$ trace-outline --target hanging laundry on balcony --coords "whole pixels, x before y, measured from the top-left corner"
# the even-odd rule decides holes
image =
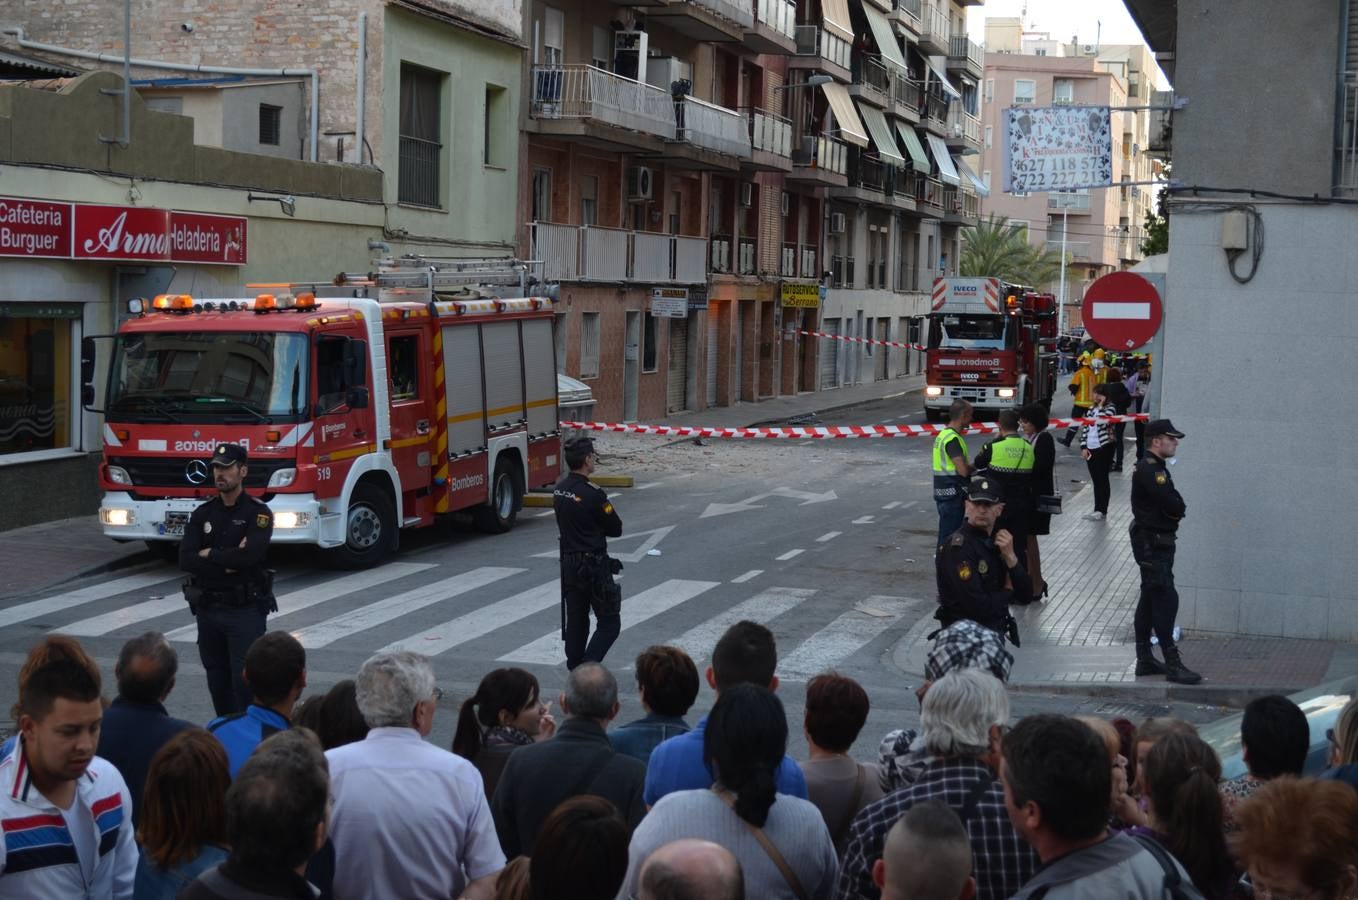
[[[897,120],[897,129],[911,161],[912,167],[916,172],[926,175],[930,173],[932,167],[915,127],[907,123]]]
[[[939,177],[945,183],[956,186],[960,185],[960,177],[956,169],[952,158],[943,139],[931,133],[925,135],[937,169]]]
[[[849,14],[848,0],[822,0],[822,6],[823,22],[826,29],[841,38],[851,43],[855,40],[851,18]]]
[[[877,148],[880,160],[886,164],[904,168],[907,162],[901,155],[889,125],[884,115],[880,110],[859,101],[858,108]]]
[[[853,101],[844,85],[836,82],[831,82],[821,86],[829,104],[839,130],[837,136],[842,140],[867,149],[870,145],[869,138],[855,109]]]
[[[927,56],[929,75],[933,80],[937,80],[944,92],[955,100],[961,100],[961,93],[955,88],[947,77],[946,68],[946,57],[940,56]]]
[[[886,17],[876,8],[868,2],[862,2],[862,8],[881,54],[885,60],[897,66],[903,73],[907,68],[907,63],[889,23]]]
[[[970,182],[975,188],[980,197],[988,197],[990,193],[988,186],[985,183],[966,163],[961,156],[954,156],[954,160],[956,168],[963,178]]]

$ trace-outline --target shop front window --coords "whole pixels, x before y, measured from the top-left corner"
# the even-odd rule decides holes
[[[71,342],[72,322],[80,317],[81,307],[75,304],[59,305],[0,303],[0,455],[71,447]]]

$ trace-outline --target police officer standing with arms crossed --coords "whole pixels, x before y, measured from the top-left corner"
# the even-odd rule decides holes
[[[570,472],[558,481],[554,489],[554,512],[559,531],[562,588],[562,625],[567,667],[572,670],[583,662],[601,662],[620,632],[621,591],[612,576],[621,570],[621,564],[607,556],[607,538],[622,536],[621,520],[604,491],[590,481],[597,457],[592,440],[586,437],[578,437],[565,442],[563,454]],[[589,615],[592,608],[597,621],[594,635],[589,640]]]
[[[1186,668],[1174,641],[1173,630],[1179,604],[1173,573],[1178,524],[1186,516],[1186,504],[1173,484],[1166,465],[1174,459],[1178,443],[1185,435],[1174,428],[1168,419],[1148,422],[1145,428],[1146,452],[1134,467],[1131,492],[1132,523],[1129,530],[1134,558],[1140,568],[1141,593],[1134,617],[1134,630],[1136,645],[1136,676],[1165,674],[1168,681],[1183,684],[1198,684],[1203,676]],[[1151,642],[1152,630],[1158,639],[1164,655],[1164,664],[1154,658]]]
[[[189,518],[180,547],[179,567],[190,574],[183,591],[198,624],[198,647],[217,717],[246,710],[252,698],[243,676],[245,654],[252,643],[265,632],[268,612],[277,610],[272,591],[272,572],[264,568],[274,522],[268,505],[244,492],[243,483],[247,473],[247,451],[238,444],[218,445],[210,461],[218,496],[200,505]]]
[[[1014,539],[1008,531],[994,528],[1004,509],[1003,497],[993,478],[979,475],[970,482],[965,503],[965,523],[945,541],[935,561],[940,604],[935,616],[945,627],[961,619],[971,620],[1008,638],[1015,646],[1019,645],[1017,626],[1008,610],[1010,604],[1027,604],[1032,598],[1031,582],[1017,556]]]

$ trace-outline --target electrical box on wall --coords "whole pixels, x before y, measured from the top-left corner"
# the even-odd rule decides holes
[[[1221,229],[1221,246],[1223,250],[1231,251],[1247,249],[1249,244],[1248,227],[1248,215],[1242,211],[1236,210],[1225,213],[1222,218]]]

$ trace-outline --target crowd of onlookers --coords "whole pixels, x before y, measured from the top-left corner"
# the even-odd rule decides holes
[[[127,643],[115,665],[116,697],[105,703],[99,667],[74,638],[50,635],[32,649],[19,674],[16,733],[0,750],[0,898],[184,898],[190,900],[469,898],[476,900],[777,900],[1073,898],[1358,898],[1358,700],[1346,705],[1331,733],[1325,774],[1303,778],[1312,744],[1306,715],[1287,697],[1259,696],[1244,709],[1239,737],[1248,775],[1224,781],[1218,753],[1187,722],[1033,715],[1012,723],[1006,684],[1013,659],[994,632],[961,620],[939,634],[920,689],[920,728],[886,734],[871,765],[849,756],[868,718],[870,698],[857,681],[829,672],[806,683],[804,720],[789,724],[780,698],[775,641],[768,628],[746,621],[730,626],[702,671],[682,649],[656,645],[636,657],[635,674],[645,715],[622,724],[615,675],[598,663],[578,666],[554,702],[525,669],[497,668],[461,703],[451,751],[427,741],[443,697],[429,659],[411,652],[381,652],[364,662],[354,678],[307,697],[306,651],[286,632],[268,632],[251,647],[243,670],[254,702],[201,728],[167,715],[178,659],[162,635],[150,632]],[[789,730],[800,725],[809,758],[788,757]],[[705,683],[715,699],[708,716],[689,718]]]

